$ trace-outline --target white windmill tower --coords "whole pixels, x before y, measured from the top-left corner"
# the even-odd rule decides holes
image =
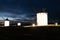
[[[6,18],[6,19],[2,17],[4,20],[4,25],[5,27],[10,26],[10,22],[8,18]]]
[[[41,9],[38,13],[37,11],[36,17],[37,15],[37,26],[47,26],[48,24],[48,14],[45,10],[47,9],[42,8],[42,11]]]

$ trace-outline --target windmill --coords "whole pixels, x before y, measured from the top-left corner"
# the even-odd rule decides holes
[[[32,4],[32,8],[33,10],[36,15],[34,18],[36,19],[35,22],[38,26],[43,26],[48,25],[48,15],[47,14],[49,13],[46,12],[46,8],[36,9],[33,3]]]
[[[41,10],[37,12],[37,25],[40,26],[47,26],[48,24],[48,13],[46,12],[46,8],[42,8]]]
[[[7,17],[6,19],[3,17],[2,17],[4,21],[4,25],[5,27],[10,26],[10,22]]]

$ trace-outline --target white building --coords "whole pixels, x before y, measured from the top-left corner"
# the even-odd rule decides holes
[[[10,26],[10,22],[7,18],[4,22],[4,26]]]
[[[40,12],[38,13],[37,14],[37,26],[47,26],[48,24],[48,13],[46,12]]]

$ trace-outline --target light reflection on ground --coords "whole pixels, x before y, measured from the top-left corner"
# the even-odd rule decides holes
[[[46,25],[44,25],[40,27],[48,26],[60,26],[60,25],[50,24]],[[26,27],[39,27],[41,26],[39,25],[31,25],[27,26],[23,26]]]

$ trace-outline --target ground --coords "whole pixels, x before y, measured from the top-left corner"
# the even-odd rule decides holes
[[[53,40],[55,39],[56,40],[60,39],[60,27],[58,26],[51,27],[53,26],[47,27],[48,26],[41,27],[37,27],[33,28],[35,27],[31,28],[33,27],[27,28],[23,28],[16,26],[18,27],[11,27],[13,26],[10,27],[0,28],[0,39],[5,39],[10,40],[8,39],[12,40],[13,38],[13,40],[18,39],[30,40],[35,39],[47,40],[51,39],[50,40],[54,39]]]

